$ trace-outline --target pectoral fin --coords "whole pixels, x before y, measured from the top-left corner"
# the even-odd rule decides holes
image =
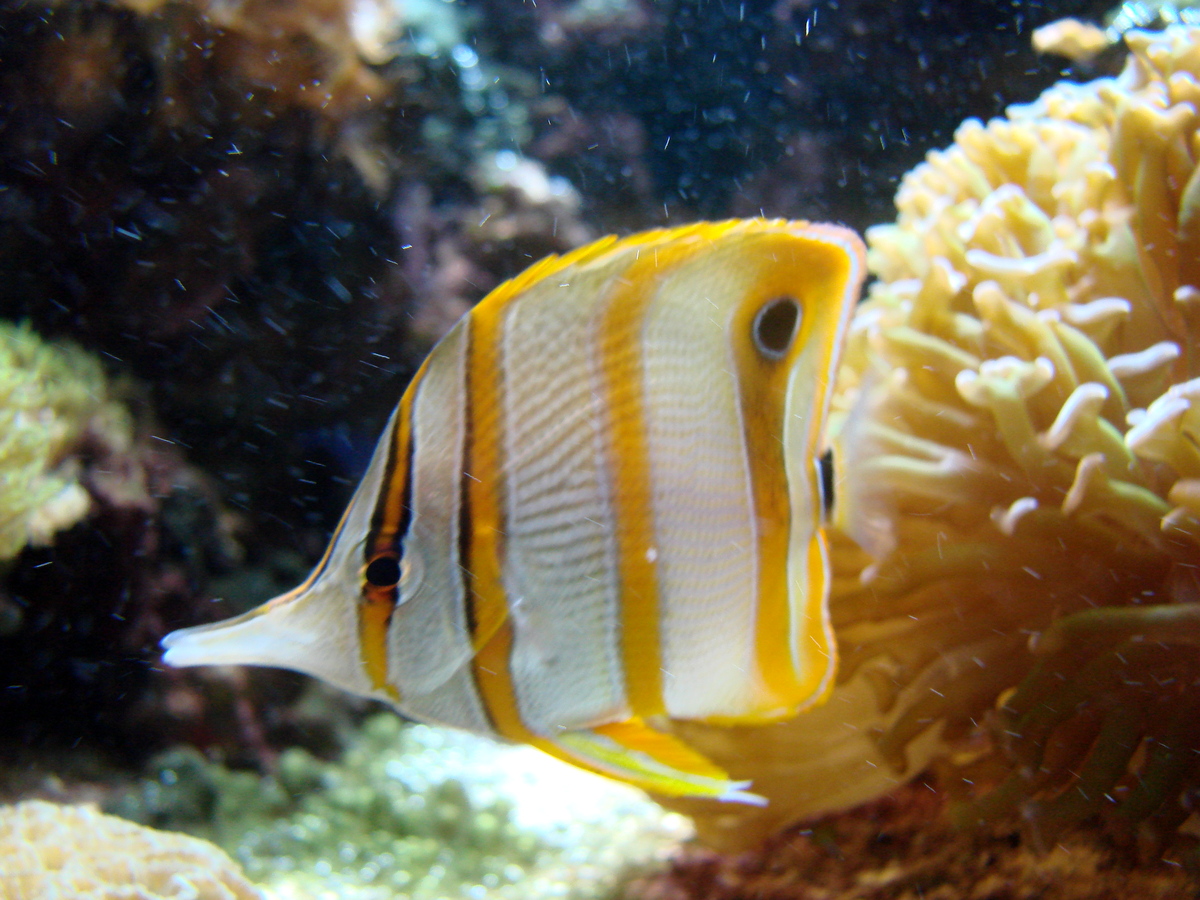
[[[745,790],[750,785],[750,781],[733,781],[721,768],[677,738],[654,729],[637,717],[625,721],[561,734],[552,741],[567,759],[597,772],[629,782],[648,791],[671,796],[702,797],[765,806],[765,799]]]

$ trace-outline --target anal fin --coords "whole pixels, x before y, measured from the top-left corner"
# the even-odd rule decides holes
[[[702,797],[765,806],[765,799],[745,790],[751,782],[731,780],[727,773],[707,758],[677,738],[653,728],[640,718],[634,718],[589,729],[564,732],[552,739],[564,757],[591,770],[629,782],[648,791],[671,796]]]

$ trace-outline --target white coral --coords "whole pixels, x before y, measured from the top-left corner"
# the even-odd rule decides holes
[[[7,900],[135,900],[262,900],[262,895],[242,874],[225,853],[208,842],[189,836],[147,828],[115,817],[102,814],[94,806],[65,806],[34,800],[0,808],[0,898]]]

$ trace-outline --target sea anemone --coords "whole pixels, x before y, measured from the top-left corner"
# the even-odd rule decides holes
[[[989,772],[1007,771],[1000,788],[964,809],[967,818],[1018,805],[1042,828],[1100,812],[1164,835],[1188,818],[1184,794],[1200,782],[1200,531],[1200,320],[1200,176],[1197,172],[1200,29],[1175,27],[1125,36],[1132,53],[1121,76],[1081,85],[1061,84],[999,121],[964,123],[949,150],[936,153],[906,177],[897,196],[898,221],[869,230],[870,263],[878,279],[855,320],[840,386],[841,527],[878,558],[834,600],[844,677],[884,656],[893,664],[875,683],[886,706],[899,686],[921,685],[921,695],[879,739],[884,753],[899,763],[911,738],[937,724],[952,743],[991,719],[997,752],[978,751]]]
[[[934,153],[905,177],[897,196],[898,220],[867,231],[874,282],[855,319],[839,379],[832,442],[837,466],[832,612],[840,660],[839,685],[828,705],[771,731],[697,736],[738,777],[749,777],[777,808],[755,820],[760,825],[841,805],[858,761],[836,762],[847,733],[882,757],[893,778],[904,778],[940,754],[961,784],[963,822],[1019,810],[1041,832],[1100,813],[1157,849],[1190,816],[1189,797],[1200,785],[1200,177],[1200,29],[1181,27],[1125,35],[1132,55],[1119,78],[1058,86],[1000,120],[964,122],[949,149]],[[701,819],[701,832],[725,844],[756,830],[724,810]],[[778,771],[817,771],[785,748],[821,753],[820,729],[834,759],[820,780],[775,777]],[[884,790],[886,778],[876,774],[865,790]],[[783,749],[755,749],[764,734]]]

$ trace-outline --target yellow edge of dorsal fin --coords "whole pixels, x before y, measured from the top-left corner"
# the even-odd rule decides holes
[[[573,265],[588,261],[609,251],[619,240],[615,235],[608,235],[561,256],[550,254],[519,274],[500,284],[481,300],[479,305],[493,305],[502,306],[534,284]]]
[[[562,255],[550,255],[493,289],[480,303],[502,306],[536,283],[575,266],[584,266],[599,261],[614,253],[624,252],[637,247],[649,249],[668,242],[674,243],[691,236],[702,239],[714,240],[727,232],[739,230],[746,231],[812,227],[808,222],[758,218],[754,219],[732,219],[715,222],[699,222],[677,227],[646,231],[622,238],[612,235],[605,236]]]
[[[640,719],[633,718],[623,722],[600,726],[589,730],[567,731],[549,741],[561,751],[553,754],[590,770],[626,781],[650,792],[679,797],[699,797],[765,806],[766,799],[744,790],[750,786],[750,781],[732,781],[724,770],[674,736],[653,729]]]

